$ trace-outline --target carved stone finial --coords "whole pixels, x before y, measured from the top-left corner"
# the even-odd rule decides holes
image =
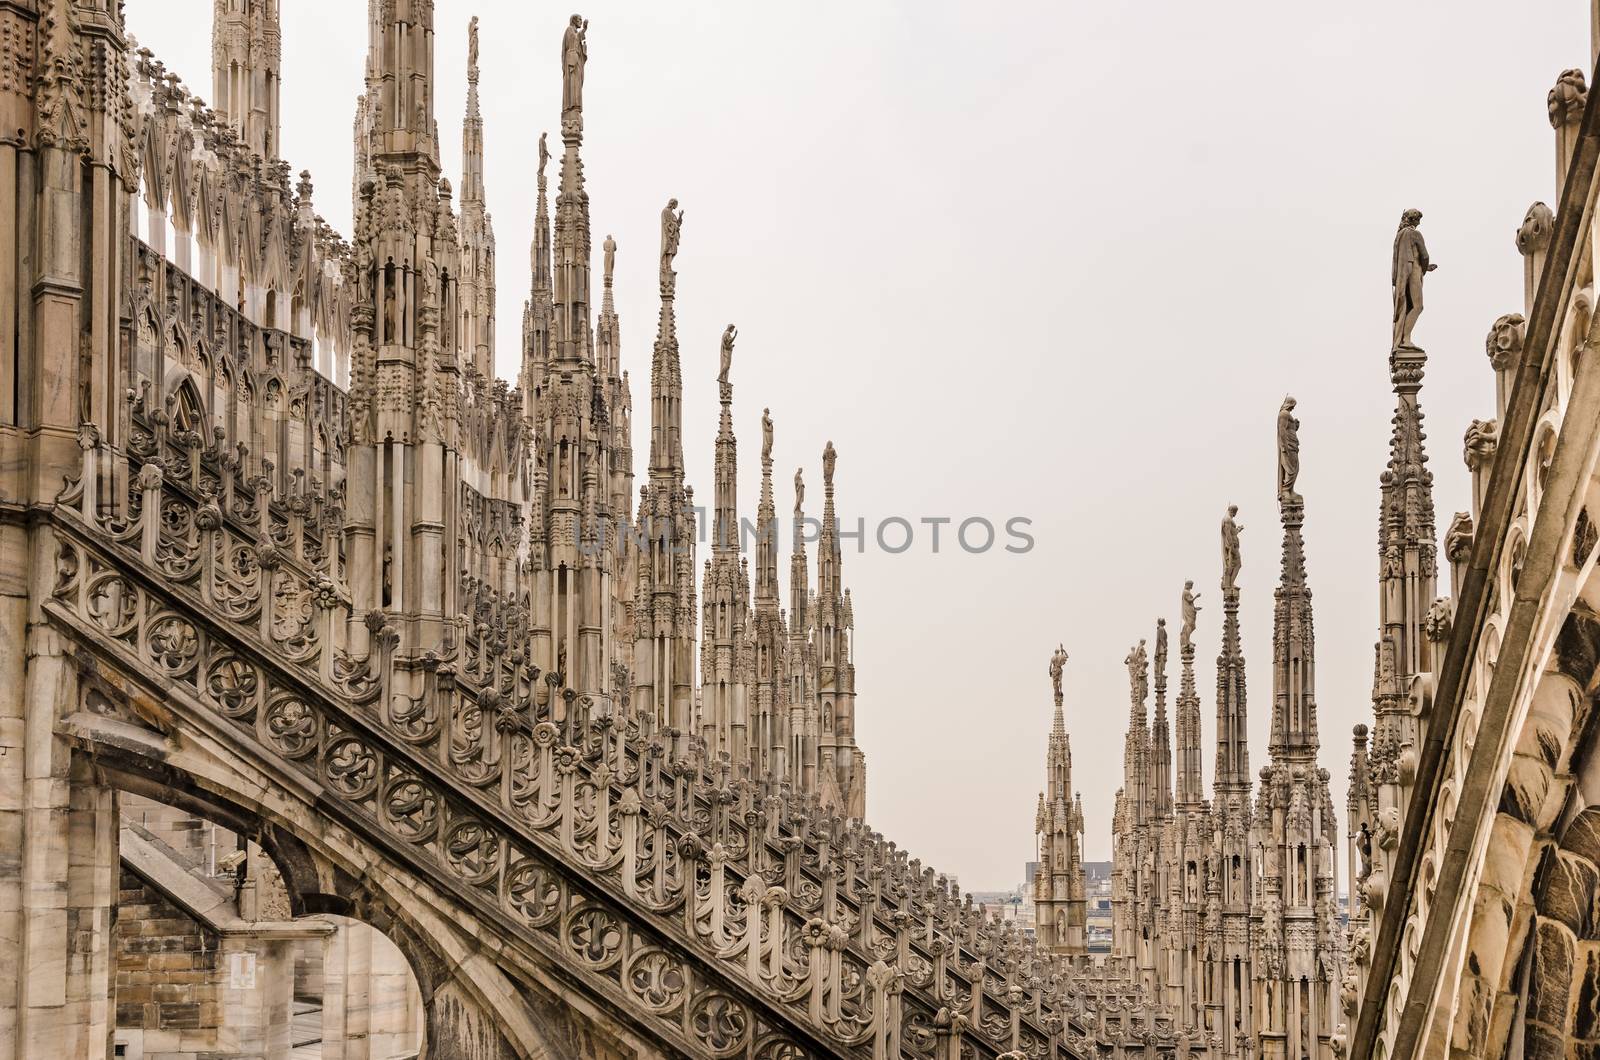
[[[1584,70],[1573,67],[1562,72],[1547,96],[1547,107],[1551,127],[1557,129],[1578,122],[1581,118],[1586,102],[1587,91]]]
[[[1457,512],[1450,520],[1450,526],[1445,531],[1445,557],[1455,564],[1467,559],[1467,555],[1472,549],[1472,540],[1474,533],[1471,516],[1465,512]]]
[[[1510,368],[1522,350],[1525,336],[1526,324],[1524,316],[1518,312],[1500,316],[1493,324],[1486,338],[1486,352],[1494,369],[1499,372]]]
[[[1543,251],[1548,247],[1553,233],[1554,215],[1550,208],[1542,202],[1535,202],[1530,206],[1516,235],[1516,242],[1519,252],[1526,257]]]
[[[478,59],[479,55],[479,16],[473,15],[469,21],[468,34],[468,47],[467,76],[470,83],[476,84],[479,79]]]
[[[1498,425],[1496,419],[1481,420],[1473,419],[1464,436],[1464,460],[1469,470],[1476,470],[1487,465],[1494,457],[1498,444]]]

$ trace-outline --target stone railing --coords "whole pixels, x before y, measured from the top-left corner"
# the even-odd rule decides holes
[[[128,452],[129,504],[106,512],[83,482],[71,483],[58,500],[63,543],[51,610],[78,633],[143,670],[338,796],[347,815],[544,957],[580,968],[596,993],[614,998],[668,1039],[716,1055],[741,1054],[763,1035],[847,1055],[944,1057],[1121,1055],[1150,1046],[1159,1055],[1204,1055],[1123,979],[1040,953],[1010,925],[987,922],[954,887],[880,837],[772,784],[732,779],[727,761],[667,757],[669,741],[628,708],[596,705],[530,663],[526,609],[481,585],[463,595],[465,611],[435,650],[403,657],[382,613],[365,615],[362,654],[347,652],[353,618],[338,561],[339,514],[329,500],[274,499],[269,481],[244,482],[222,452],[197,451],[158,422]],[[88,437],[85,476],[100,464]]]

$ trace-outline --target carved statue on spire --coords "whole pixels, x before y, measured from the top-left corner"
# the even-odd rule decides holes
[[[1278,414],[1277,423],[1278,469],[1278,495],[1280,504],[1298,504],[1301,499],[1295,488],[1300,464],[1298,431],[1299,421],[1292,415],[1297,403],[1292,396],[1286,396]]]
[[[1230,505],[1221,526],[1221,533],[1223,557],[1223,572],[1222,585],[1225,592],[1236,589],[1236,578],[1242,566],[1239,535],[1244,527],[1236,523],[1237,505]]]
[[[548,132],[541,132],[538,143],[538,176],[541,181],[545,178],[545,172],[550,156],[547,144]]]
[[[678,200],[671,198],[661,213],[661,273],[663,277],[671,275],[673,261],[678,250],[684,211],[678,208]]]
[[[469,81],[476,83],[478,79],[479,39],[478,31],[479,19],[475,14],[469,21],[469,34],[467,71]]]
[[[607,286],[611,285],[614,270],[616,247],[616,243],[609,233],[603,243],[604,281]]]
[[[1065,651],[1064,643],[1058,645],[1050,660],[1049,671],[1052,682],[1055,701],[1060,704],[1063,695],[1062,688],[1064,666],[1068,659],[1068,655]]]
[[[762,460],[764,464],[770,463],[773,440],[773,425],[770,415],[770,409],[764,407],[762,418]]]
[[[803,479],[803,468],[797,468],[794,479],[795,505],[795,514],[797,518],[801,515],[803,506],[805,489]]]
[[[726,328],[721,338],[720,355],[720,369],[718,379],[719,383],[725,386],[729,383],[729,376],[735,340],[737,336],[737,329],[735,325],[730,323]]]
[[[1168,636],[1164,617],[1158,617],[1157,624],[1155,654],[1155,667],[1158,674],[1165,672],[1168,655]]]
[[[1393,349],[1416,349],[1412,341],[1412,330],[1423,308],[1423,283],[1425,274],[1436,269],[1437,265],[1430,262],[1424,240],[1418,228],[1422,215],[1419,210],[1409,209],[1403,213],[1393,246],[1391,279],[1394,295],[1393,322],[1394,326]]]
[[[1192,636],[1196,627],[1198,609],[1197,601],[1199,594],[1193,593],[1193,581],[1188,579],[1185,583],[1181,598],[1182,624],[1180,630],[1180,645],[1186,649],[1192,645]]]
[[[1147,696],[1148,684],[1146,641],[1142,638],[1125,659],[1129,671],[1130,683],[1135,699],[1142,703]]]
[[[586,35],[588,22],[579,15],[573,14],[563,37],[562,54],[563,84],[562,105],[563,115],[581,110],[584,75],[587,58]]]
[[[834,471],[836,460],[836,454],[831,439],[826,443],[822,458],[823,462],[825,490],[831,490],[833,483]]]

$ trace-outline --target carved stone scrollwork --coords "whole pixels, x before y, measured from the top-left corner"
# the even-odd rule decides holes
[[[715,1057],[730,1057],[741,1053],[747,1045],[753,1024],[749,1009],[732,997],[723,993],[709,992],[698,996],[690,1007],[689,1025],[694,1038]]]
[[[216,703],[220,712],[231,719],[252,720],[258,707],[262,681],[256,668],[240,656],[225,653],[214,656],[207,668],[205,687],[206,694]]]

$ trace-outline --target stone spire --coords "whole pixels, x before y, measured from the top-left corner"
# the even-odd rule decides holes
[[[788,759],[788,777],[797,790],[807,792],[815,791],[818,730],[817,703],[814,695],[816,686],[815,657],[810,635],[814,614],[810,606],[809,570],[805,542],[805,530],[803,469],[797,469],[794,480],[795,494],[790,572],[789,649],[787,667],[789,686]]]
[[[1129,958],[1142,975],[1149,970],[1154,955],[1149,916],[1154,908],[1151,886],[1154,851],[1151,840],[1150,740],[1146,704],[1149,683],[1146,644],[1142,639],[1125,657],[1130,687],[1130,712],[1124,747],[1124,781],[1118,797],[1113,852],[1113,953]],[[1153,981],[1153,977],[1145,979],[1148,987]]]
[[[1215,790],[1219,792],[1248,792],[1251,782],[1248,734],[1247,689],[1239,622],[1240,593],[1237,586],[1224,576],[1222,588],[1224,618],[1221,650],[1217,659]]]
[[[1164,618],[1158,620],[1154,673],[1155,691],[1155,709],[1150,740],[1150,787],[1151,812],[1154,818],[1170,818],[1172,811],[1172,750],[1166,703],[1167,681],[1166,671],[1167,655],[1167,637]]]
[[[634,656],[635,708],[652,712],[658,723],[676,732],[678,752],[683,753],[693,729],[695,612],[694,567],[695,523],[691,490],[686,487],[681,433],[682,413],[682,378],[674,308],[676,273],[672,265],[678,249],[683,215],[673,198],[662,212],[659,272],[660,312],[652,359],[649,482],[640,490],[639,525],[649,536],[648,550],[640,558],[635,614],[637,624]]]
[[[281,60],[281,32],[278,0],[215,0],[213,27],[213,69],[212,106],[219,119],[227,123],[249,149],[269,161],[279,156]]]
[[[1233,1059],[1246,1056],[1240,1037],[1230,1032],[1232,1028],[1250,1028],[1253,1002],[1251,952],[1248,942],[1251,905],[1255,892],[1255,869],[1251,839],[1252,810],[1246,678],[1239,623],[1240,590],[1235,580],[1242,561],[1238,551],[1239,527],[1232,520],[1237,509],[1231,507],[1223,522],[1224,570],[1221,585],[1223,608],[1222,645],[1217,659],[1216,726],[1217,745],[1212,810],[1212,824],[1217,872],[1215,887],[1215,922],[1223,943],[1212,949],[1207,968],[1214,984],[1218,984],[1211,1003],[1218,1025],[1231,1029],[1222,1042],[1222,1055]]]
[[[1282,566],[1274,600],[1273,704],[1268,765],[1263,768],[1252,825],[1252,841],[1261,870],[1258,902],[1251,910],[1252,967],[1257,1055],[1275,1055],[1276,1043],[1306,1035],[1313,1056],[1327,1055],[1335,1024],[1332,987],[1340,980],[1342,956],[1336,924],[1337,826],[1328,786],[1328,770],[1319,768],[1311,595],[1307,582],[1303,546],[1304,500],[1295,488],[1299,467],[1299,440],[1294,398],[1286,398],[1278,416],[1279,480],[1278,496],[1283,533]]]
[[[590,331],[591,253],[589,199],[584,186],[583,165],[580,154],[583,137],[581,96],[569,104],[562,115],[562,153],[556,202],[553,256],[553,299],[554,311],[552,341],[554,360],[566,370],[593,359],[592,336]],[[587,57],[586,22],[576,45],[581,50],[577,75],[581,87],[582,69]],[[663,318],[670,316],[670,294],[663,289]],[[564,64],[572,61],[567,54],[572,45],[570,39],[563,52]],[[564,66],[564,77],[570,80],[571,75]],[[673,352],[676,356],[676,341],[673,337]],[[569,26],[569,39],[574,30]]]
[[[479,105],[478,20],[474,15],[469,24],[466,110],[463,125],[460,232],[462,256],[459,296],[461,332],[458,347],[479,378],[488,381],[494,377],[495,319],[495,251],[492,224],[487,211],[484,178],[484,124]]]
[[[1373,692],[1375,719],[1370,765],[1374,784],[1395,784],[1398,780],[1397,762],[1404,746],[1416,739],[1407,700],[1414,676],[1431,669],[1424,630],[1427,614],[1437,594],[1437,547],[1431,472],[1427,468],[1423,416],[1419,400],[1426,359],[1424,351],[1413,346],[1393,350],[1390,357],[1390,376],[1396,402],[1388,463],[1380,479],[1379,572],[1379,626]]]
[[[821,721],[818,791],[824,805],[852,818],[864,816],[864,762],[855,742],[855,672],[852,649],[853,617],[849,591],[843,587],[842,564],[834,479],[836,452],[830,440],[822,453],[824,484],[824,510],[818,550],[817,613],[812,620],[817,647],[819,714]]]
[[[1314,640],[1310,590],[1307,584],[1303,544],[1304,500],[1294,489],[1292,479],[1286,489],[1280,489],[1279,500],[1283,537],[1280,583],[1274,594],[1274,693],[1269,751],[1275,759],[1313,761],[1319,746],[1315,697]],[[1289,398],[1279,418],[1289,415],[1289,433],[1298,447],[1298,422],[1292,419],[1293,399]]]
[[[1175,722],[1176,760],[1175,808],[1180,815],[1199,809],[1204,801],[1201,735],[1200,701],[1196,690],[1194,668],[1195,649],[1192,639],[1180,645],[1181,674]]]
[[[458,535],[447,531],[447,498],[462,477],[457,400],[462,384],[450,311],[459,292],[461,244],[448,182],[441,179],[432,111],[432,5],[399,0],[375,0],[370,7],[366,91],[358,103],[356,123],[358,195],[354,240],[359,292],[352,308],[354,339],[349,397],[351,448],[347,461],[346,551],[356,605],[350,636],[356,650],[365,650],[369,611],[383,611],[405,646],[438,638],[446,614],[454,614],[460,579],[443,575],[458,570]]]
[[[582,124],[580,97],[562,113],[563,142],[553,235],[545,225],[547,141],[541,136],[531,295],[525,320],[524,407],[531,411],[532,489],[527,567],[531,578],[532,664],[602,708],[631,697],[620,670],[632,649],[625,626],[614,621],[623,562],[615,526],[627,511],[627,497],[619,500],[612,476],[614,438],[611,410],[604,383],[595,376],[590,325],[590,223],[580,155]],[[588,54],[582,33],[562,53],[563,84],[572,76],[569,59],[581,67]]]
[[[1036,819],[1039,855],[1034,884],[1036,935],[1046,953],[1076,956],[1087,953],[1086,928],[1086,898],[1081,841],[1083,826],[1080,803],[1074,799],[1071,782],[1071,751],[1063,713],[1062,672],[1068,656],[1063,647],[1056,649],[1049,667],[1054,697],[1054,718],[1047,749],[1047,789],[1041,794]]]
[[[475,203],[481,205],[485,202],[483,121],[480,109],[478,89],[480,74],[478,63],[479,45],[478,18],[474,15],[469,22],[468,31],[467,94],[463,128],[461,201],[464,213],[468,204]]]
[[[602,430],[609,430],[610,510],[619,516],[630,511],[634,494],[634,474],[632,444],[632,406],[631,385],[627,371],[622,368],[620,322],[615,306],[613,287],[616,243],[608,234],[603,243],[603,292],[596,330],[597,372],[603,388],[608,419]],[[634,611],[637,589],[637,549],[621,546],[618,551],[618,576],[611,581],[612,612],[620,616],[616,665],[631,665],[635,623]],[[630,681],[618,680],[619,686],[630,687]]]
[[[749,764],[748,643],[748,578],[740,557],[740,534],[737,499],[737,446],[732,424],[732,385],[725,371],[719,379],[721,413],[715,445],[711,556],[706,562],[702,593],[703,611],[701,642],[702,739],[708,751],[726,751],[738,769]],[[725,359],[731,358],[733,325],[723,337]]]
[[[543,381],[551,358],[551,326],[554,314],[552,283],[552,252],[547,191],[548,135],[542,132],[539,139],[539,161],[536,178],[536,206],[533,237],[530,246],[530,268],[531,282],[530,297],[524,309],[523,336],[523,377],[521,381],[525,404],[530,410],[538,388]]]
[[[1130,823],[1143,824],[1150,816],[1151,796],[1148,771],[1150,746],[1146,701],[1148,693],[1148,658],[1144,643],[1142,639],[1124,660],[1129,670],[1130,690],[1130,715],[1125,741],[1124,781],[1123,790],[1131,810]]]
[[[676,271],[672,269],[672,255],[676,253],[681,225],[681,212],[677,213],[677,199],[671,199],[662,213],[662,253],[659,278],[660,304],[657,336],[653,351],[651,383],[651,439],[649,460],[652,481],[682,480],[684,463],[682,441],[682,376],[675,317],[675,291]]]
[[[757,777],[787,775],[787,637],[780,608],[777,557],[777,524],[772,477],[773,460],[771,453],[772,424],[769,410],[763,409],[762,482],[757,514],[755,597],[752,620],[754,637],[753,680],[751,691],[753,769]]]
[[[404,158],[431,170],[436,181],[439,168],[438,147],[433,105],[434,4],[425,0],[369,0],[369,48],[366,68],[368,124],[372,156],[393,160]]]

